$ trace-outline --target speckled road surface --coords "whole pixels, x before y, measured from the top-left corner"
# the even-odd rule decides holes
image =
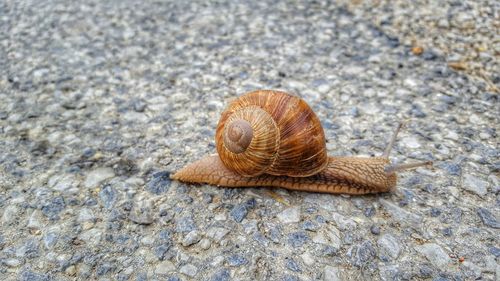
[[[499,82],[498,1],[439,1],[439,5],[418,1],[370,1],[270,3],[249,4],[244,1],[218,1],[213,3],[169,1],[1,1],[0,6],[0,274],[1,280],[475,280],[494,280],[500,277],[499,122]],[[397,121],[409,120],[390,156],[394,162],[435,161],[434,169],[422,168],[401,174],[397,192],[382,195],[355,197],[296,192],[265,188],[226,189],[203,185],[189,185],[169,180],[169,175],[186,164],[214,151],[214,134],[219,114],[231,99],[252,89],[281,89],[305,98],[323,123],[330,155],[380,155]]]

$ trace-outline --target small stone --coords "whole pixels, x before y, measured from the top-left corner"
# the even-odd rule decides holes
[[[324,269],[323,276],[323,280],[326,281],[342,281],[342,279],[340,275],[340,271],[339,268],[330,266],[326,266]]]
[[[379,235],[381,230],[380,231],[380,227],[376,225],[372,225],[370,228],[371,233],[375,235]]]
[[[416,249],[419,253],[423,255],[435,266],[439,268],[443,268],[448,265],[451,261],[450,257],[448,255],[439,245],[433,243],[430,243],[419,246],[417,246]]]
[[[170,273],[171,272],[175,271],[176,267],[175,266],[171,261],[167,260],[160,262],[155,268],[155,274],[160,275],[166,275]]]
[[[57,174],[53,176],[48,180],[48,186],[55,190],[60,192],[64,192],[74,187],[77,187],[78,184],[74,175],[69,174],[63,175]]]
[[[102,276],[114,271],[115,270],[115,266],[113,264],[106,262],[105,263],[99,264],[96,269],[95,272],[97,275],[98,276]]]
[[[27,227],[33,229],[39,229],[43,227],[43,223],[42,220],[43,220],[41,212],[38,210],[34,210],[30,217],[28,221]]]
[[[419,269],[420,275],[421,277],[426,278],[431,277],[433,273],[433,271],[431,267],[426,265],[424,265]]]
[[[66,274],[70,276],[75,276],[77,271],[76,268],[76,266],[72,265],[68,267],[67,267],[65,271]]]
[[[227,281],[231,280],[230,276],[230,272],[228,269],[224,268],[223,268],[221,269],[220,269],[215,273],[211,276],[210,281]]]
[[[245,233],[248,234],[254,233],[258,231],[257,221],[255,220],[249,220],[247,223],[243,224],[243,228]]]
[[[341,248],[342,244],[341,236],[340,235],[340,231],[332,225],[328,225],[328,227],[317,232],[317,233],[313,238],[313,242],[321,244],[327,245],[334,248],[335,250],[339,250]]]
[[[288,235],[288,242],[292,247],[297,248],[302,247],[308,240],[309,242],[309,237],[306,233],[302,231],[297,231],[299,232],[294,232]]]
[[[211,244],[210,240],[205,238],[203,238],[200,242],[199,244],[201,249],[206,250],[210,248]]]
[[[301,255],[300,256],[303,262],[308,266],[310,266],[314,264],[315,262],[314,258],[307,252],[306,252]]]
[[[403,138],[401,141],[402,144],[411,149],[416,149],[421,147],[420,143],[418,141],[415,137],[405,137],[407,138]]]
[[[357,224],[354,220],[338,213],[334,212],[333,214],[332,212],[332,217],[339,229],[343,231],[348,230],[352,230],[356,228]]]
[[[245,257],[235,254],[228,257],[227,260],[229,266],[236,267],[244,265],[248,263],[248,261]]]
[[[38,240],[34,240],[30,239],[25,242],[25,244],[16,250],[16,256],[19,257],[31,259],[39,256],[39,245]]]
[[[92,188],[97,186],[98,184],[107,179],[112,178],[116,175],[115,174],[112,168],[106,167],[102,167],[94,170],[87,174],[86,178],[84,182],[84,186],[87,188]]]
[[[278,218],[281,222],[286,224],[293,223],[298,223],[300,220],[300,207],[291,207],[293,208],[288,208],[278,214]]]
[[[379,271],[380,279],[384,281],[394,280],[398,280],[403,279],[398,275],[400,274],[398,265],[387,265],[379,268]]]
[[[2,216],[2,220],[3,224],[8,225],[16,221],[18,217],[18,213],[20,210],[18,206],[16,205],[10,205],[5,208]]]
[[[287,268],[292,271],[297,272],[301,272],[300,266],[291,258],[287,258],[289,259],[286,259],[286,263],[285,263]]]
[[[442,230],[443,235],[446,236],[452,236],[453,234],[453,232],[451,228],[449,227],[445,228]]]
[[[365,241],[358,245],[353,246],[349,249],[348,254],[353,265],[358,266],[356,267],[361,267],[372,261],[376,254],[375,250],[371,242],[367,240],[365,240]]]
[[[84,232],[79,235],[80,240],[84,241],[85,242],[91,246],[97,246],[101,240],[103,235],[103,232],[100,230],[95,228]]]
[[[79,223],[89,221],[94,222],[96,218],[91,209],[86,208],[82,208],[79,213],[77,220]]]
[[[50,201],[45,204],[42,208],[42,213],[50,219],[55,220],[59,219],[58,215],[65,207],[65,203],[63,197],[59,196],[54,198]]]
[[[167,255],[170,248],[171,248],[172,244],[169,240],[168,242],[166,242],[162,243],[154,248],[154,253],[158,260],[163,260],[167,259]]]
[[[146,186],[146,190],[154,194],[158,195],[167,191],[171,184],[170,173],[169,173],[165,171],[161,172],[158,172],[152,175],[151,179],[149,181]]]
[[[380,202],[393,218],[402,223],[412,224],[410,225],[415,226],[416,226],[420,225],[422,221],[422,217],[419,215],[410,212],[405,210],[405,209],[399,207],[393,203],[388,201],[384,199],[379,199]]]
[[[27,270],[22,272],[21,272],[19,280],[22,281],[48,281],[52,279],[47,275],[34,272]]]
[[[482,180],[472,175],[468,174],[464,176],[463,181],[463,188],[478,195],[482,197],[486,195],[487,193],[488,182]]]
[[[206,236],[213,239],[215,242],[219,242],[228,234],[230,230],[224,228],[218,227],[212,227],[206,232]]]
[[[493,246],[489,248],[489,252],[495,256],[496,258],[500,257],[500,248]]]
[[[236,222],[240,223],[247,215],[248,211],[247,206],[244,204],[239,204],[235,206],[234,206],[230,213],[230,214]]]
[[[58,240],[58,234],[54,232],[48,232],[48,233],[44,235],[43,240],[44,244],[46,249],[52,249],[56,244]]]
[[[444,162],[437,166],[441,168],[442,168],[446,171],[451,175],[458,176],[461,174],[461,167],[459,164],[448,162]]]
[[[379,256],[382,261],[385,261],[396,260],[400,253],[400,244],[398,240],[393,236],[390,234],[384,234],[377,240],[377,244],[380,248],[380,252]]]
[[[500,223],[497,219],[491,212],[484,208],[478,208],[477,211],[477,213],[485,225],[496,229],[500,228]]]
[[[6,259],[2,261],[3,263],[4,264],[9,267],[17,267],[21,265],[21,261],[18,259],[12,258],[8,258],[10,259]]]
[[[185,247],[195,244],[199,241],[200,241],[201,237],[197,231],[191,231],[186,235],[182,241],[182,245]]]
[[[195,266],[191,264],[186,264],[180,268],[179,272],[185,275],[192,277],[196,276],[198,272],[198,268]]]
[[[138,203],[134,206],[130,212],[129,217],[132,222],[142,225],[148,225],[154,222],[153,217],[151,212],[152,206],[152,204],[148,201],[143,201]]]
[[[176,220],[176,227],[175,229],[177,233],[185,233],[190,232],[196,229],[196,226],[192,218],[193,217],[188,216],[187,217],[183,217],[179,219]]]
[[[77,266],[77,274],[81,277],[85,279],[88,279],[92,272],[92,267],[84,263],[82,263]]]
[[[321,228],[320,227],[316,222],[310,221],[308,220],[303,222],[302,227],[305,230],[311,231],[314,232]]]
[[[114,205],[117,200],[117,196],[115,188],[111,187],[112,186],[107,185],[99,192],[99,196],[103,203],[106,209],[110,209],[113,208]]]

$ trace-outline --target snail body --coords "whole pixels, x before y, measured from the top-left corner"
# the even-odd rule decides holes
[[[397,181],[396,171],[432,164],[430,162],[396,165],[392,165],[388,157],[401,125],[397,129],[383,155],[379,157],[327,157],[324,133],[319,120],[306,102],[299,98],[280,91],[261,90],[248,93],[233,101],[222,114],[217,127],[216,138],[217,155],[210,155],[186,166],[170,177],[175,180],[194,183],[205,183],[213,185],[231,187],[255,187],[260,186],[279,187],[292,190],[340,194],[366,194],[388,192],[395,189]]]

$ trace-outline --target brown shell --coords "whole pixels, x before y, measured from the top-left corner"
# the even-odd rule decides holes
[[[317,173],[325,168],[328,162],[325,137],[320,121],[306,102],[298,97],[280,91],[260,90],[245,94],[232,102],[222,114],[217,127],[215,140],[218,153],[225,166],[244,176],[256,176],[264,173],[274,175],[285,175],[295,177],[306,177]],[[253,130],[253,138],[244,152],[238,153],[231,152],[224,143],[226,125],[238,119],[248,120]]]

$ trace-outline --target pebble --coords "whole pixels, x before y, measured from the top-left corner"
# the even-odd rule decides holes
[[[151,209],[152,209],[152,205],[151,202],[143,202],[145,201],[137,203],[130,212],[129,217],[131,221],[137,224],[143,225],[147,225],[152,224],[154,220],[153,217]]]
[[[418,140],[414,137],[406,137],[401,140],[401,144],[402,144],[407,147],[411,149],[416,149],[421,147],[421,145]]]
[[[495,256],[496,258],[500,257],[500,248],[493,246],[489,248],[489,252]]]
[[[347,255],[350,257],[350,260],[353,265],[357,267],[362,267],[373,260],[376,255],[376,253],[371,241],[366,240],[361,243],[357,245],[352,246],[349,250]]]
[[[106,167],[100,167],[88,173],[85,179],[84,183],[84,187],[88,188],[92,188],[97,186],[102,182],[115,176],[115,174],[112,168]]]
[[[201,237],[198,231],[191,231],[186,235],[182,241],[182,245],[185,247],[198,243],[200,241]]]
[[[291,207],[293,208],[288,208],[283,211],[277,215],[278,219],[283,223],[287,224],[292,223],[298,223],[300,220],[300,207]]]
[[[459,164],[447,162],[443,162],[438,165],[435,165],[443,169],[448,172],[448,174],[455,176],[459,176],[461,173],[461,168]]]
[[[380,227],[376,225],[372,225],[370,228],[371,233],[375,235],[379,235],[381,230],[380,231]]]
[[[484,224],[485,225],[496,229],[500,228],[500,223],[494,215],[488,210],[480,207],[480,208],[477,209],[477,213],[478,215],[481,219]]]
[[[101,240],[103,236],[103,232],[101,230],[97,229],[93,228],[95,229],[91,229],[84,232],[79,235],[79,239],[83,241],[93,247],[97,246]]]
[[[18,259],[12,258],[8,258],[10,259],[5,259],[1,262],[4,264],[9,267],[18,267],[22,264],[20,260]]]
[[[78,183],[75,176],[70,174],[60,175],[61,174],[57,174],[53,176],[48,180],[48,186],[55,190],[59,192],[65,192],[70,189],[78,186]]]
[[[336,267],[330,266],[325,266],[323,274],[323,280],[326,281],[342,281],[343,279],[341,278],[340,269]]]
[[[189,217],[183,217],[176,220],[176,226],[175,231],[179,233],[185,233],[190,232],[196,229],[196,226],[192,217],[188,216]]]
[[[176,267],[175,266],[172,262],[168,260],[164,260],[156,265],[154,272],[158,275],[166,275],[170,273],[171,272],[175,271]]]
[[[476,194],[481,197],[485,196],[487,193],[488,182],[482,180],[472,175],[468,174],[466,174],[463,179],[463,188],[467,190]]]
[[[87,208],[82,208],[79,213],[78,216],[77,221],[80,222],[80,223],[89,221],[94,222],[96,218],[92,210]]]
[[[297,231],[299,232],[294,232],[288,235],[288,244],[294,248],[298,248],[303,246],[306,242],[310,240],[309,236],[304,232],[302,231]]]
[[[42,213],[38,210],[34,210],[31,215],[28,221],[27,227],[33,229],[40,229],[44,226],[43,222]]]
[[[43,237],[43,241],[46,249],[50,250],[51,249],[57,244],[59,236],[58,235],[56,232],[52,232],[48,231]]]
[[[377,240],[377,244],[379,247],[380,251],[379,258],[383,261],[390,261],[395,260],[397,259],[399,255],[401,250],[399,244],[400,246],[400,243],[395,237],[390,234],[384,234]]]
[[[398,221],[402,223],[406,223],[411,225],[415,227],[421,224],[422,220],[421,216],[417,214],[415,214],[404,209],[399,207],[393,203],[388,201],[384,199],[379,199],[379,201],[389,213],[390,215]]]
[[[333,221],[335,221],[336,225],[338,226],[340,230],[344,231],[348,230],[352,230],[356,228],[357,227],[357,223],[353,220],[352,219],[342,215],[338,213],[331,213]]]
[[[191,264],[187,264],[183,266],[179,269],[179,272],[183,274],[191,277],[195,277],[196,276],[198,272],[198,268],[195,266]]]
[[[209,229],[208,229],[206,233],[206,236],[212,239],[216,242],[220,242],[230,231],[230,230],[224,228],[218,227],[213,227]]]
[[[225,268],[220,268],[222,269],[218,269],[210,278],[210,281],[227,281],[231,280],[231,278],[229,270]]]
[[[202,239],[201,239],[199,244],[201,249],[206,250],[210,248],[211,244],[210,240],[205,238],[204,238]]]
[[[59,214],[65,207],[65,203],[63,197],[59,196],[54,198],[50,201],[45,204],[42,208],[42,213],[50,219],[53,220],[58,220],[59,218]]]
[[[434,243],[428,243],[420,246],[416,246],[415,248],[418,252],[426,257],[432,264],[438,268],[443,268],[448,265],[451,261],[451,260],[447,253],[438,245]]]
[[[111,185],[106,185],[99,193],[99,197],[101,200],[106,209],[112,209],[117,200],[117,194],[115,188],[110,186]]]
[[[244,257],[240,255],[235,254],[228,257],[227,260],[228,265],[233,267],[237,267],[248,264],[248,260]]]
[[[234,206],[230,213],[231,216],[236,222],[241,223],[243,219],[247,216],[248,212],[247,206],[244,204],[239,204],[235,206]]]
[[[384,281],[397,280],[402,279],[400,275],[399,277],[399,267],[396,265],[388,265],[384,266],[379,267],[379,271],[380,279]]]
[[[19,280],[22,281],[48,281],[52,279],[48,276],[49,275],[34,272],[27,270],[21,272]]]
[[[286,262],[285,264],[288,269],[295,272],[300,272],[302,271],[298,263],[293,260],[292,258],[288,258],[287,260],[286,258]]]
[[[146,190],[154,194],[158,195],[163,193],[167,191],[171,184],[170,175],[171,174],[165,171],[160,172],[154,173],[146,185]]]
[[[314,264],[315,262],[315,260],[311,254],[307,252],[306,252],[301,255],[300,256],[305,265],[310,266]]]
[[[14,222],[18,218],[18,214],[20,210],[20,208],[16,205],[9,205],[11,206],[7,206],[4,211],[2,217],[2,221],[4,225],[8,225]]]

